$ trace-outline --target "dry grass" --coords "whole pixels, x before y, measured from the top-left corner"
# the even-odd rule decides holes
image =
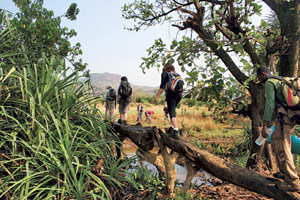
[[[228,129],[232,128],[229,124],[221,123],[216,124],[214,120],[210,115],[209,111],[204,107],[196,108],[198,107],[190,107],[183,105],[178,109],[176,109],[177,115],[178,124],[179,128],[183,128],[188,131],[188,135],[192,136],[215,137],[232,137],[232,135],[240,134],[241,130],[239,129],[235,129],[228,132]],[[142,126],[155,126],[162,129],[170,127],[169,126],[168,122],[164,120],[163,105],[143,104],[144,108],[144,111],[151,110],[155,112],[150,123],[146,121],[145,115],[143,113],[143,119]],[[137,112],[136,108],[138,104],[136,103],[130,105],[128,116],[128,124],[136,124]],[[98,108],[104,113],[105,111],[105,106],[99,103]],[[118,108],[115,111],[115,119],[119,119]],[[242,128],[240,126],[234,128]]]

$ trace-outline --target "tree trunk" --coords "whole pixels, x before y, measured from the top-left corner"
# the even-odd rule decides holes
[[[262,133],[260,133],[262,126],[262,119],[264,108],[264,89],[263,85],[254,83],[255,82],[251,82],[250,85],[249,89],[251,94],[252,99],[251,108],[251,125],[252,129],[251,140],[251,146],[249,158],[248,158],[246,166],[248,168],[255,168],[262,165],[260,164],[263,162],[262,151],[263,146],[261,147],[257,146],[255,143],[256,138]],[[261,171],[261,168],[257,170]]]
[[[300,200],[300,194],[296,192],[285,192],[280,190],[275,187],[275,183],[281,182],[280,180],[274,178],[263,176],[255,172],[230,163],[208,152],[199,149],[193,146],[186,141],[181,139],[176,140],[169,137],[168,135],[154,127],[145,127],[125,126],[114,123],[113,126],[120,133],[132,140],[138,147],[145,149],[149,148],[149,134],[153,140],[159,140],[160,143],[188,159],[188,163],[189,162],[193,164],[193,169],[197,168],[202,169],[218,178],[236,185],[250,190],[264,195],[268,197],[280,200],[285,199],[296,199]],[[140,140],[135,139],[138,137]]]

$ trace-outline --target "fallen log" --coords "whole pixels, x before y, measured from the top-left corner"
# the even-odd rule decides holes
[[[172,150],[183,156],[197,168],[202,169],[207,172],[222,180],[247,189],[274,199],[282,200],[283,199],[300,200],[300,194],[296,192],[287,192],[280,190],[274,185],[281,180],[274,178],[264,176],[256,172],[230,163],[208,152],[195,147],[188,142],[182,139],[177,140],[170,137],[162,131],[157,129],[154,127],[139,127],[131,125],[124,126],[114,122],[113,127],[116,131],[132,140],[137,146],[145,151],[152,149],[156,141],[158,141]]]

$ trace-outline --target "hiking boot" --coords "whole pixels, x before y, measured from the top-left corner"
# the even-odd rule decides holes
[[[169,137],[173,137],[174,134],[174,130],[171,126],[167,131],[167,133]]]
[[[173,134],[173,138],[176,139],[180,139],[180,135],[178,130],[174,130]]]
[[[281,172],[276,172],[278,173],[275,173],[272,175],[276,178],[284,180],[285,178],[285,174]]]
[[[281,183],[276,184],[276,187],[281,190],[286,191],[292,192],[296,192],[300,191],[300,184],[290,184],[285,182],[281,182]]]
[[[118,122],[120,124],[124,123],[123,122],[123,120],[122,119],[118,119],[117,123]]]

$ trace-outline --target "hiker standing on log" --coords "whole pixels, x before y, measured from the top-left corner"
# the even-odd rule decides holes
[[[170,116],[171,126],[168,131],[168,135],[173,138],[178,139],[180,138],[179,133],[179,131],[176,118],[176,107],[180,101],[182,97],[183,85],[183,81],[180,77],[178,73],[175,72],[175,69],[173,65],[169,63],[166,63],[163,68],[161,76],[161,81],[160,88],[154,100],[156,103],[161,93],[165,90],[166,95],[166,99],[168,110],[168,112]]]
[[[117,97],[119,105],[119,107],[120,119],[117,121],[121,124],[127,125],[127,114],[129,107],[130,101],[131,103],[132,90],[131,85],[130,85],[126,76],[122,76],[124,77],[121,77],[121,81],[120,85],[118,89],[118,93]]]
[[[288,108],[283,95],[282,90],[282,86],[281,81],[276,79],[272,77],[269,69],[265,67],[259,67],[257,70],[257,76],[261,83],[265,83],[265,107],[264,111],[263,120],[262,136],[266,138],[268,137],[267,130],[268,126],[271,126],[272,117],[276,118],[275,119],[275,131],[273,132],[271,144],[277,160],[280,172],[273,174],[276,178],[284,178],[284,182],[281,182],[275,186],[281,190],[288,191],[300,191],[300,184],[298,174],[294,164],[293,156],[291,150],[291,131],[296,125],[295,121],[291,120],[290,116],[295,112]]]

